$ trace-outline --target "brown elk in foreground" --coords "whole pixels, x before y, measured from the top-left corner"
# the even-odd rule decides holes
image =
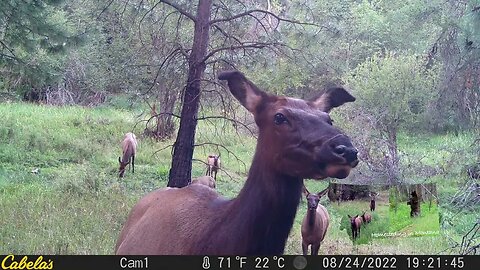
[[[365,224],[366,226],[366,224],[371,222],[372,218],[373,217],[369,214],[365,212],[363,212],[363,214],[361,216],[363,224]]]
[[[222,198],[212,189],[199,185],[191,185],[181,188],[171,188],[159,189],[144,196],[133,208],[119,236],[115,250],[116,254],[157,254],[194,255],[219,254],[270,255],[283,253],[287,238],[292,227],[302,191],[303,179],[310,178],[319,180],[328,177],[345,178],[358,163],[357,152],[349,138],[334,127],[328,113],[333,108],[355,100],[349,93],[342,88],[330,89],[314,100],[309,101],[272,95],[262,91],[238,71],[220,73],[219,79],[228,81],[229,90],[245,108],[252,113],[259,129],[256,149],[248,176],[244,186],[237,197],[233,199]]]
[[[196,178],[192,180],[191,184],[201,184],[209,187],[213,189],[217,188],[216,187],[216,184],[214,178],[210,176],[203,176]]]
[[[217,155],[209,155],[207,158],[207,168],[206,175],[209,176],[213,176],[216,182],[216,177],[217,173],[220,168],[220,155],[216,156]]]
[[[122,145],[123,155],[118,160],[120,165],[119,170],[119,177],[123,177],[124,175],[126,166],[131,162],[132,170],[133,174],[134,172],[134,162],[136,153],[137,143],[136,137],[133,133],[129,132],[125,135],[123,142],[122,140]]]
[[[352,235],[353,241],[355,241],[360,235],[361,228],[362,222],[362,218],[358,215],[351,217],[349,214],[348,217],[350,220]]]
[[[319,248],[321,243],[324,239],[329,225],[330,218],[327,209],[319,203],[320,199],[323,195],[328,192],[329,188],[326,189],[318,193],[311,193],[304,187],[304,194],[306,197],[308,209],[307,208],[307,213],[303,220],[301,228],[302,240],[302,247],[303,255],[307,255],[308,251],[308,246],[311,245],[311,255],[318,255]]]

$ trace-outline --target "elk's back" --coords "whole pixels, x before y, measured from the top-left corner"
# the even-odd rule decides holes
[[[223,201],[214,190],[202,185],[190,185],[183,188],[166,188],[157,190],[150,193],[145,196],[133,207],[123,228],[116,245],[116,254],[177,255],[192,253],[191,247],[192,243],[196,243],[204,237],[203,234],[209,227],[208,222],[215,213],[215,201],[219,200]]]

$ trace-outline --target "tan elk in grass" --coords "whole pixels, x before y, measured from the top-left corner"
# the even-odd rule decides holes
[[[355,100],[349,93],[342,88],[329,89],[316,99],[308,101],[292,98],[277,96],[262,91],[237,70],[219,74],[219,79],[228,81],[229,88],[234,97],[253,115],[258,128],[257,146],[245,185],[235,199],[223,198],[214,190],[201,185],[191,185],[181,188],[169,188],[159,189],[146,195],[133,207],[119,236],[115,250],[116,254],[174,254],[178,255],[235,254],[251,255],[258,254],[266,255],[283,253],[287,238],[292,227],[302,192],[303,178],[322,179],[328,177],[345,178],[358,163],[357,152],[349,138],[333,126],[328,112],[333,108]]]
[[[196,178],[192,180],[191,184],[201,184],[211,188],[214,189],[216,188],[216,183],[214,178],[210,176],[202,176],[197,178]]]
[[[353,241],[355,241],[360,235],[361,228],[362,222],[362,218],[358,215],[357,215],[353,217],[349,215],[348,216],[349,220],[350,218],[350,222],[351,228]]]
[[[126,166],[130,164],[131,162],[132,173],[134,173],[134,164],[136,152],[137,144],[136,136],[133,133],[129,132],[125,135],[123,142],[122,140],[122,147],[123,155],[118,160],[120,165],[119,170],[119,177],[123,177],[125,172]]]
[[[362,216],[361,214],[362,222],[365,226],[366,224],[371,222],[372,218],[371,214],[364,212],[363,212]]]
[[[304,194],[306,198],[307,202],[307,211],[306,215],[303,220],[301,227],[302,243],[302,247],[303,255],[307,255],[308,251],[308,248],[311,244],[311,255],[318,255],[319,248],[321,243],[324,239],[329,225],[330,219],[327,209],[323,205],[319,204],[320,198],[328,192],[329,188],[326,189],[318,193],[311,193],[304,187]]]
[[[220,168],[221,163],[220,162],[220,155],[216,156],[217,155],[209,155],[207,158],[207,168],[206,175],[208,176],[212,176],[215,180],[216,182],[216,177],[217,173]]]

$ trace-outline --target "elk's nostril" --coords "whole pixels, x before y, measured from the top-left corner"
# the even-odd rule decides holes
[[[357,156],[358,152],[357,149],[353,148],[350,148],[346,150],[344,155],[345,159],[349,162],[353,162],[353,161],[357,160]]]
[[[343,155],[345,152],[346,148],[347,147],[343,145],[339,145],[335,147],[333,151],[337,154],[339,155]]]

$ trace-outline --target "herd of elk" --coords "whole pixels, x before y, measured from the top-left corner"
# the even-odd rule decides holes
[[[196,178],[192,180],[191,184],[201,184],[211,188],[214,189],[216,188],[216,182],[214,178],[210,176],[202,176],[197,178]]]
[[[333,108],[355,100],[345,89],[339,87],[327,89],[321,96],[309,101],[270,94],[261,90],[240,72],[236,71],[222,72],[217,78],[228,81],[228,87],[233,95],[253,116],[258,128],[257,145],[247,179],[242,189],[235,199],[222,198],[215,190],[199,185],[191,185],[181,188],[165,188],[154,191],[141,198],[131,211],[117,241],[115,250],[115,254],[139,254],[212,255],[216,254],[261,255],[275,255],[283,253],[288,235],[292,227],[302,192],[303,179],[345,178],[358,163],[357,152],[349,138],[332,125],[332,121],[328,113]]]
[[[308,248],[311,244],[311,255],[318,255],[319,248],[321,243],[324,239],[329,225],[330,218],[327,209],[319,203],[321,197],[327,193],[329,189],[328,187],[324,190],[318,193],[310,193],[305,186],[303,191],[307,201],[307,211],[306,215],[303,220],[301,227],[302,243],[302,247],[303,255],[307,255],[308,251]]]
[[[120,165],[119,170],[119,177],[123,177],[124,175],[126,166],[130,164],[131,162],[132,173],[134,173],[134,164],[136,152],[137,144],[136,136],[133,133],[129,132],[125,135],[123,142],[122,140],[122,149],[123,153],[122,157],[119,157],[118,160]]]
[[[212,176],[215,180],[216,182],[216,177],[217,173],[220,168],[220,155],[209,155],[207,158],[207,168],[206,175],[208,176]]]
[[[362,222],[362,218],[358,215],[351,217],[353,216],[348,215],[348,217],[350,220],[352,235],[353,240],[355,241],[360,235],[361,228]]]

